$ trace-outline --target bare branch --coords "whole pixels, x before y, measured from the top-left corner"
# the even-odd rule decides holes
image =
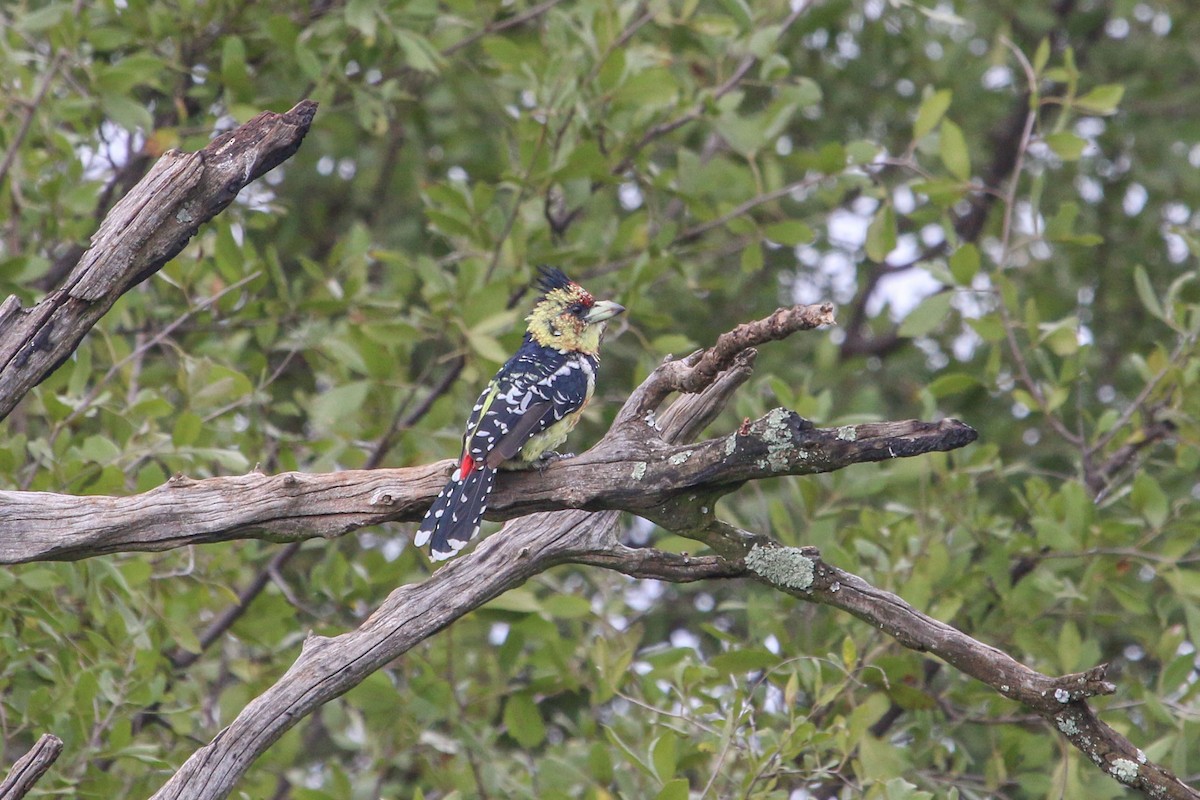
[[[14,764],[8,775],[0,785],[0,800],[19,800],[24,797],[57,759],[63,748],[63,741],[53,734],[43,734],[31,749]]]
[[[0,563],[78,559],[116,552],[166,550],[188,545],[247,538],[295,541],[320,536],[332,538],[375,523],[418,520],[442,487],[454,464],[448,460],[431,465],[402,469],[352,470],[323,474],[248,475],[195,480],[179,476],[146,493],[124,497],[68,495],[38,492],[0,492]],[[779,408],[736,432],[692,445],[668,446],[645,435],[641,442],[623,438],[607,441],[580,456],[555,463],[541,473],[505,473],[498,482],[487,517],[502,520],[551,509],[624,510],[655,518],[675,498],[699,492],[726,494],[749,480],[832,471],[856,463],[905,457],[960,447],[976,438],[973,430],[957,421],[873,423],[832,429],[816,428],[790,411]]]
[[[1002,652],[918,611],[895,594],[876,588],[861,578],[824,562],[816,548],[758,547],[743,561],[759,580],[799,598],[844,610],[895,638],[902,646],[920,652],[929,652],[1039,714],[1106,774],[1150,797],[1200,800],[1200,793],[1187,786],[1164,767],[1148,760],[1145,754],[1122,735],[1100,720],[1086,700],[1091,697],[1115,693],[1116,687],[1105,680],[1106,664],[1081,673],[1052,678],[1029,668]]]
[[[655,411],[669,393],[674,391],[697,392],[709,385],[723,371],[729,368],[740,353],[761,344],[786,338],[792,333],[835,323],[833,304],[824,304],[781,308],[765,319],[739,325],[732,331],[722,334],[712,348],[700,351],[680,361],[668,361],[656,369],[631,396],[614,422],[614,428],[624,429]]]
[[[7,416],[23,396],[67,358],[87,332],[123,293],[153,274],[182,250],[200,226],[229,205],[243,187],[287,159],[298,150],[316,112],[316,103],[305,100],[283,115],[265,111],[240,127],[214,139],[203,150],[193,153],[167,152],[140,183],[111,210],[62,287],[31,309],[23,309],[14,295],[0,305],[0,418]]]

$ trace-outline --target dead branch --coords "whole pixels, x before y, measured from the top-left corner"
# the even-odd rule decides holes
[[[0,800],[19,800],[24,797],[57,759],[63,748],[63,741],[53,734],[43,734],[31,749],[14,764],[8,775],[0,785]]]
[[[167,152],[129,194],[114,206],[100,226],[91,243],[61,287],[32,308],[23,309],[17,297],[11,296],[0,305],[0,419],[8,415],[19,401],[72,353],[84,336],[123,293],[150,276],[181,251],[201,226],[230,204],[242,188],[296,153],[311,124],[318,104],[305,100],[283,115],[265,111],[240,127],[220,136],[196,153]]]

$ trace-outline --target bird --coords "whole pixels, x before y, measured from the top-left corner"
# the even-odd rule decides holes
[[[453,557],[478,534],[498,468],[519,469],[545,465],[561,456],[554,452],[572,431],[593,394],[600,361],[599,352],[607,322],[626,310],[614,301],[598,300],[557,268],[541,267],[536,285],[541,295],[526,320],[527,328],[520,348],[499,370],[480,395],[468,418],[457,468],[421,522],[413,541],[418,548],[430,543],[431,557],[436,562]]]

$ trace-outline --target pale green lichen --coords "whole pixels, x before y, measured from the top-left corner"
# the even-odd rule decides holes
[[[1075,721],[1069,716],[1065,714],[1056,718],[1056,723],[1061,732],[1068,736],[1073,736],[1079,733],[1079,729]]]
[[[853,442],[857,440],[857,428],[854,426],[842,426],[837,429],[836,434],[838,439],[844,441]]]
[[[673,455],[668,458],[668,463],[675,466],[678,466],[686,462],[693,453],[692,449]]]
[[[648,463],[639,461],[635,463],[632,472],[632,478],[639,481],[643,479],[646,473]]]
[[[772,471],[782,471],[788,467],[790,458],[795,449],[789,424],[790,412],[782,408],[776,408],[769,412],[764,419],[765,425],[762,435],[762,439],[767,446],[767,455],[766,462]]]
[[[737,447],[737,434],[732,434],[726,438],[724,449],[724,455],[727,457],[733,454]]]
[[[814,578],[814,560],[804,555],[800,548],[790,547],[763,547],[756,544],[745,558],[746,567],[773,585],[804,591],[811,589]]]
[[[1118,780],[1124,783],[1129,784],[1133,783],[1138,777],[1138,766],[1135,762],[1122,758],[1115,759],[1110,768],[1111,774]]]

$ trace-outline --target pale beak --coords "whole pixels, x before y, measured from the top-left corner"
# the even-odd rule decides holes
[[[588,325],[608,320],[624,312],[625,308],[619,304],[611,301],[598,301],[594,305],[584,316],[584,320]]]

